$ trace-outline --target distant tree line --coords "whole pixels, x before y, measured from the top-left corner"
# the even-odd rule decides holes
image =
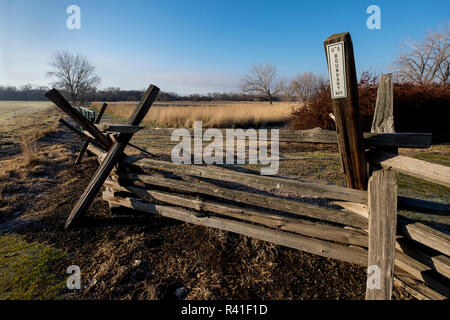
[[[40,101],[47,100],[44,95],[50,88],[43,86],[34,87],[30,85],[25,85],[20,87],[10,86],[0,86],[0,100],[5,101]]]
[[[161,91],[157,97],[157,101],[250,101],[257,100],[260,98],[238,92],[222,93],[216,92],[205,94],[180,95],[172,92],[167,92]],[[44,86],[33,86],[29,84],[20,87],[12,86],[4,86],[0,85],[0,101],[48,101],[44,94],[52,88]],[[89,101],[139,101],[143,95],[143,91],[137,90],[122,90],[119,88],[108,88],[103,90],[93,90],[85,95],[84,100]],[[70,99],[70,93],[61,88],[62,93],[66,98]],[[281,98],[275,98],[275,101],[279,101]]]
[[[204,94],[198,94],[182,95],[172,92],[161,91],[158,95],[156,100],[159,101],[251,101],[257,99],[256,97],[238,92],[233,92],[225,93],[215,92]],[[119,88],[110,87],[104,90],[100,90],[93,93],[90,97],[90,101],[138,101],[142,98],[143,91],[132,90],[126,91]]]

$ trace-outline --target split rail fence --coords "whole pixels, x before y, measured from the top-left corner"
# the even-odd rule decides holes
[[[450,188],[450,168],[399,155],[398,148],[428,148],[431,144],[431,133],[395,133],[393,125],[393,99],[392,78],[390,74],[381,76],[371,134],[362,134],[359,117],[356,78],[351,40],[349,33],[331,35],[325,42],[325,47],[341,42],[345,51],[346,97],[333,100],[334,117],[337,128],[336,132],[317,129],[304,131],[280,130],[280,141],[293,142],[338,144],[347,187],[302,181],[280,177],[259,175],[219,166],[176,164],[145,152],[138,156],[129,156],[124,153],[134,133],[145,128],[138,126],[160,90],[154,86],[150,86],[126,125],[100,124],[106,103],[93,123],[86,119],[53,88],[46,96],[86,130],[81,132],[62,119],[63,123],[86,140],[76,162],[79,162],[86,149],[98,157],[100,166],[67,220],[66,227],[70,227],[87,209],[98,192],[104,185],[103,197],[112,207],[119,206],[154,215],[158,215],[194,224],[232,232],[318,255],[368,267],[366,299],[391,299],[393,284],[398,285],[418,299],[447,299],[450,295],[450,236],[442,231],[398,214],[399,209],[449,216],[449,204],[397,196],[397,173],[406,174]],[[171,129],[147,129],[150,138],[154,136],[169,137]],[[294,199],[280,196],[277,191],[290,192],[301,196]],[[321,198],[324,201],[306,201],[302,198]]]

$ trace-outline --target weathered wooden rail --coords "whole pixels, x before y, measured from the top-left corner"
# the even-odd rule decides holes
[[[319,255],[366,266],[368,265],[369,228],[369,208],[357,204],[367,204],[368,191],[358,191],[361,197],[356,199],[353,189],[341,188],[350,192],[335,192],[337,187],[331,186],[332,192],[325,196],[312,187],[308,188],[300,183],[296,190],[294,180],[276,177],[266,177],[244,173],[253,179],[242,181],[242,173],[226,168],[183,165],[179,165],[178,170],[173,170],[171,162],[144,158],[127,157],[122,160],[123,166],[113,172],[106,182],[103,198],[112,204],[191,223],[220,229],[241,234]],[[415,221],[399,219],[398,228],[393,227],[396,234],[395,282],[405,287],[417,298],[439,299],[449,297],[450,261],[448,257],[448,248],[450,244],[450,237],[446,234]],[[306,197],[320,197],[345,206],[332,208],[302,202],[302,199],[285,199],[277,194],[276,190],[285,190],[284,185],[290,185],[289,190]],[[256,193],[237,189],[238,184],[245,184],[250,180],[254,188],[258,187],[263,193]],[[88,149],[98,156],[101,162],[106,152],[92,145]],[[335,201],[336,198],[345,198],[359,201]],[[184,170],[185,166],[201,170]],[[373,191],[374,195],[387,194]],[[350,205],[351,210],[345,209],[346,205]]]
[[[316,129],[304,131],[280,130],[280,141],[310,143],[335,143],[339,145],[347,188],[280,177],[265,176],[239,171],[234,168],[220,166],[175,164],[161,157],[145,154],[130,156],[123,153],[135,132],[142,130],[150,137],[169,138],[174,129],[151,129],[138,127],[159,91],[154,85],[149,88],[126,125],[98,124],[105,107],[93,123],[86,119],[54,89],[46,95],[84,128],[86,132],[76,132],[85,140],[77,164],[85,150],[97,156],[100,163],[99,168],[67,220],[66,228],[70,227],[86,211],[97,193],[104,185],[103,198],[113,207],[126,207],[148,214],[162,216],[194,224],[228,231],[311,253],[367,267],[368,273],[366,299],[391,299],[393,284],[400,286],[418,299],[446,299],[450,297],[450,236],[446,233],[398,214],[399,209],[414,210],[449,216],[449,204],[397,196],[397,173],[411,175],[446,187],[450,187],[450,168],[398,155],[397,148],[428,148],[431,144],[431,134],[415,133],[395,133],[393,128],[392,81],[390,75],[383,75],[380,80],[372,132],[364,135],[360,129],[355,71],[351,38],[347,33],[330,36],[325,43],[326,55],[337,54],[331,48],[341,47],[343,66],[337,66],[335,70],[347,70],[345,90],[336,91],[334,106],[337,132]],[[282,196],[279,191],[291,193],[291,197]],[[63,120],[71,130],[78,130]],[[312,197],[321,201],[311,201]]]
[[[366,148],[377,147],[384,147],[393,146],[403,148],[427,148],[431,146],[432,135],[429,133],[368,133],[363,133],[364,137],[364,145]],[[336,144],[338,144],[337,135],[335,131],[325,130],[318,128],[307,130],[301,130],[279,129],[279,142],[300,143]],[[142,132],[150,138],[157,139],[163,139],[166,143],[170,142],[170,137],[177,128],[165,128],[145,127]],[[218,129],[225,137],[227,129]],[[194,129],[188,129],[189,132],[193,137]],[[248,140],[252,141],[253,137],[249,137]],[[202,131],[204,133],[206,129]]]

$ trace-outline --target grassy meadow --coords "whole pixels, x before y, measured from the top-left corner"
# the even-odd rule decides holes
[[[203,127],[225,128],[232,127],[261,127],[281,124],[288,120],[291,114],[292,108],[298,108],[300,104],[293,102],[275,102],[271,105],[267,102],[205,102],[183,101],[168,102],[156,101],[143,121],[147,125],[161,127],[175,127],[192,128],[194,121],[203,121]],[[107,113],[123,118],[127,118],[131,115],[138,102],[108,102]],[[90,107],[97,109],[102,105],[102,102],[93,102]]]

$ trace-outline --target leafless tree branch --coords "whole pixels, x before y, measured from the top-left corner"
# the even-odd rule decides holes
[[[289,85],[285,90],[289,100],[301,101],[306,103],[310,101],[316,91],[325,81],[324,77],[320,75],[316,75],[311,72],[304,72],[306,73],[296,75],[291,81]]]
[[[419,84],[427,84],[434,83],[445,84],[449,82],[450,70],[450,46],[449,39],[450,27],[448,23],[442,30],[429,32],[426,38],[422,41],[413,43],[407,46],[407,51],[401,55],[395,64],[397,69],[396,76],[398,80]]]
[[[251,70],[250,74],[244,76],[241,83],[241,88],[242,92],[248,94],[252,94],[258,97],[267,98],[270,102],[272,104],[274,96],[281,92],[282,90],[283,81],[279,81],[277,73],[276,66],[269,63],[265,65],[254,65]]]
[[[49,64],[53,69],[47,73],[47,76],[57,79],[52,84],[52,86],[65,91],[69,94],[69,98],[73,104],[80,103],[86,95],[97,87],[100,82],[100,78],[95,73],[95,67],[89,62],[85,56],[78,54],[72,54],[66,51],[58,52],[53,55]]]

